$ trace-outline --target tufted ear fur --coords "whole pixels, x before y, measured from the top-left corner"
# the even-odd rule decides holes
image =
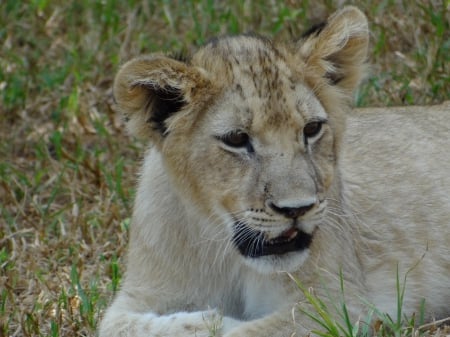
[[[151,55],[134,59],[124,64],[119,71],[114,81],[113,92],[115,100],[128,125],[128,128],[133,135],[143,138],[149,138],[157,144],[169,133],[178,114],[195,110],[207,97],[201,93],[203,88],[208,88],[208,82],[199,69],[191,67],[184,63],[161,55]]]
[[[327,80],[328,84],[335,86],[341,90],[345,95],[351,95],[365,74],[366,70],[366,62],[369,38],[369,34],[367,18],[359,9],[349,6],[342,9],[336,12],[328,18],[327,22],[314,27],[306,33],[300,43],[299,50],[300,54],[307,64],[307,69]]]

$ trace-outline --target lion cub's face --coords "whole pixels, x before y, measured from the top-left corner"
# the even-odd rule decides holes
[[[350,8],[330,18],[326,25],[293,46],[276,45],[262,38],[247,36],[224,38],[211,42],[197,52],[188,63],[157,55],[132,60],[123,67],[116,78],[114,92],[118,105],[129,120],[130,129],[136,134],[150,137],[161,153],[169,176],[175,190],[210,221],[211,230],[225,232],[229,241],[248,263],[262,271],[291,270],[298,267],[304,260],[317,227],[322,224],[330,188],[336,171],[346,103],[360,79],[367,47],[367,22],[360,12]]]

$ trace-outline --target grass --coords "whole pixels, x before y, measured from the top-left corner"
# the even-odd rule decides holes
[[[280,39],[296,38],[310,25],[322,19],[336,9],[338,1],[275,1],[267,2],[234,0],[225,2],[209,0],[173,1],[121,1],[1,0],[0,6],[0,336],[92,336],[103,311],[120,282],[136,173],[143,144],[129,138],[114,110],[110,87],[119,63],[133,56],[154,51],[189,51],[216,35],[253,31]],[[357,96],[357,105],[435,104],[450,98],[450,34],[448,1],[399,1],[385,0],[376,2],[351,1],[366,12],[371,23],[371,52],[372,74]]]
[[[402,278],[397,265],[396,282],[397,309],[396,317],[392,317],[388,314],[381,311],[373,304],[365,298],[360,298],[361,303],[366,307],[366,313],[361,314],[357,322],[352,322],[349,310],[346,303],[344,278],[342,272],[340,275],[340,291],[339,298],[333,297],[330,292],[326,292],[329,302],[334,305],[331,309],[322,298],[315,294],[314,289],[305,287],[301,282],[290,275],[290,276],[304,295],[306,301],[300,302],[298,306],[300,311],[316,323],[319,329],[311,331],[316,335],[322,337],[354,337],[389,336],[395,337],[414,336],[412,337],[431,335],[432,331],[424,329],[431,327],[436,328],[437,324],[435,321],[435,325],[425,324],[425,300],[422,301],[419,312],[415,313],[410,317],[404,314],[404,297],[409,273],[417,267],[418,261],[417,264],[408,269]],[[439,336],[450,329],[444,326],[443,330],[439,330],[434,336]],[[439,323],[450,322],[450,316]],[[369,323],[375,322],[373,328]],[[304,305],[308,304],[309,308]]]
[[[340,299],[336,299],[335,295],[327,294],[329,301],[324,301],[323,298],[315,294],[314,289],[305,287],[300,281],[291,276],[293,280],[304,295],[305,301],[299,303],[298,310],[315,322],[318,328],[312,331],[313,334],[322,337],[369,337],[373,336],[382,337],[387,336],[391,337],[420,336],[447,336],[450,330],[449,326],[442,325],[445,323],[450,323],[450,317],[437,322],[425,324],[424,320],[425,306],[424,300],[419,311],[410,317],[406,316],[403,312],[404,297],[408,275],[410,270],[405,274],[402,281],[397,268],[396,283],[397,305],[397,313],[395,318],[381,311],[365,299],[361,298],[361,303],[365,304],[367,312],[362,314],[356,322],[352,322],[348,308],[345,301],[345,288],[342,273],[340,279]],[[376,322],[372,327],[368,322]],[[327,302],[332,303],[332,307],[326,304]]]

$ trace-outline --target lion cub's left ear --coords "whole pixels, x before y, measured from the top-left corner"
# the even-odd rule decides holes
[[[312,29],[306,35],[300,42],[299,53],[306,62],[308,72],[316,74],[326,79],[330,85],[337,86],[346,95],[351,95],[365,74],[369,37],[369,32],[367,18],[357,7],[348,6],[336,12],[328,18],[327,22]]]
[[[157,145],[163,141],[165,135],[176,125],[186,125],[186,123],[176,123],[181,117],[189,114],[193,111],[197,111],[201,109],[199,105],[207,99],[206,91],[212,91],[208,81],[200,69],[192,67],[182,62],[157,54],[133,59],[122,66],[115,78],[113,89],[114,98],[120,111],[125,118],[129,130],[132,134],[141,138],[151,139]]]

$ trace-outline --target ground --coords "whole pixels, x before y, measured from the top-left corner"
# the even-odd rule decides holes
[[[133,56],[154,51],[187,52],[216,35],[253,31],[278,39],[293,39],[344,4],[356,4],[368,15],[371,27],[370,75],[356,98],[358,106],[375,106],[437,103],[450,98],[450,6],[448,1],[379,1],[375,2],[361,1],[233,1],[193,0],[181,2],[159,0],[149,1],[127,0],[82,1],[40,0],[26,1],[4,0],[0,2],[0,336],[93,336],[102,313],[120,283],[123,270],[135,178],[143,144],[127,136],[114,108],[111,95],[112,80],[119,64]],[[442,324],[423,329],[426,335],[444,335],[450,333]],[[416,334],[405,330],[404,335]]]

